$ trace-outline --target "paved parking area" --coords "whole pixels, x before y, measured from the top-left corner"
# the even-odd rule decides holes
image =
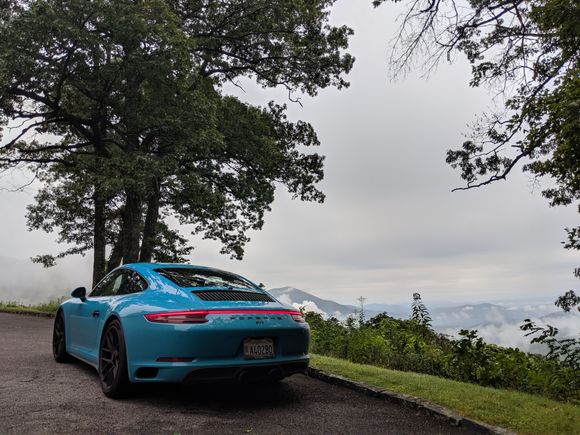
[[[218,434],[222,433],[251,434],[362,434],[385,433],[403,434],[412,433],[422,434],[467,433],[466,429],[456,428],[427,415],[301,375],[293,376],[274,386],[214,385],[182,386],[178,385],[142,386],[131,396],[122,400],[111,400],[102,395],[95,370],[84,363],[57,364],[51,355],[52,319],[38,317],[0,313],[0,433],[103,433]]]

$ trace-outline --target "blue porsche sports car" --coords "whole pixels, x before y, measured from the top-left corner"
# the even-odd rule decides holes
[[[232,380],[248,381],[257,380],[275,381],[296,373],[304,372],[308,365],[309,328],[299,311],[283,305],[258,286],[239,275],[211,268],[187,265],[138,263],[125,265],[108,274],[88,295],[83,287],[73,290],[72,297],[60,306],[55,319],[53,337],[53,354],[57,362],[65,362],[73,356],[97,368],[103,392],[110,397],[122,395],[132,383]]]

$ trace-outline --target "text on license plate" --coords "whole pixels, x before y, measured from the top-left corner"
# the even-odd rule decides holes
[[[273,340],[265,338],[266,339],[246,339],[244,342],[244,354],[245,358],[249,359],[274,358],[274,349]]]

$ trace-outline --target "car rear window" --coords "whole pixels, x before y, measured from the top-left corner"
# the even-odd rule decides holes
[[[187,268],[161,268],[154,271],[163,276],[179,286],[184,288],[193,287],[229,287],[253,289],[255,288],[250,282],[238,276],[225,272],[205,269]]]

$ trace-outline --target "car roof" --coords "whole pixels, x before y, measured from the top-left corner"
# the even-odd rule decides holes
[[[123,265],[132,268],[136,270],[140,269],[143,270],[151,270],[159,268],[175,267],[178,268],[192,268],[211,269],[215,269],[207,266],[197,265],[178,263],[128,263]]]
[[[169,268],[189,268],[202,269],[225,273],[239,277],[247,280],[248,279],[233,272],[227,271],[220,269],[206,266],[189,264],[177,263],[129,263],[121,266],[121,268],[129,268],[148,276],[150,274],[156,269]]]

